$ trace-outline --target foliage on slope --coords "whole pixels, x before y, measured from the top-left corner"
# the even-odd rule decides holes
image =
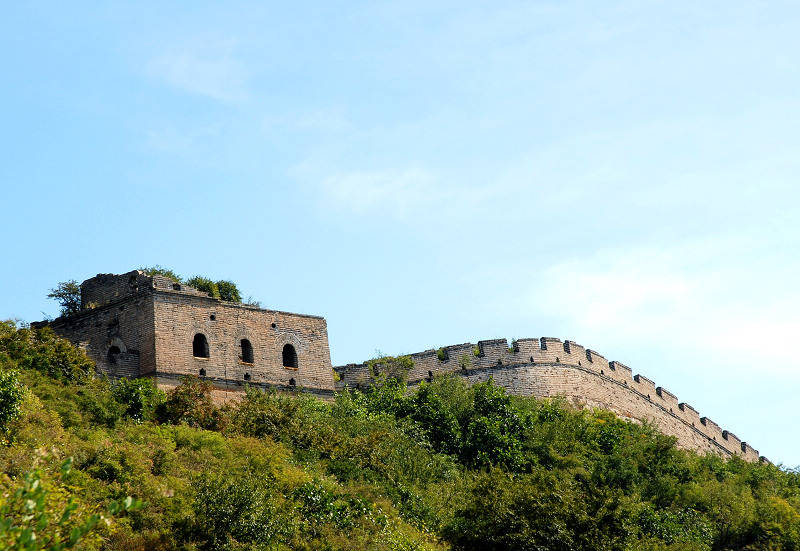
[[[10,444],[0,450],[0,469],[8,492],[31,470],[39,468],[45,480],[76,499],[84,517],[130,495],[143,500],[147,506],[105,525],[83,544],[85,549],[166,550],[345,549],[649,550],[800,549],[800,476],[775,466],[692,454],[676,449],[673,440],[650,427],[624,422],[605,412],[575,411],[560,402],[513,398],[491,383],[467,387],[458,379],[438,379],[408,395],[400,382],[388,378],[370,392],[345,392],[329,404],[308,396],[249,391],[241,403],[218,407],[209,399],[208,386],[192,378],[165,396],[142,381],[116,383],[63,373],[81,373],[86,358],[72,348],[74,363],[51,370],[65,343],[7,323],[0,338],[0,364],[4,373],[16,371],[27,392],[18,418],[8,423]],[[58,469],[64,457],[74,457],[72,471],[62,480]]]

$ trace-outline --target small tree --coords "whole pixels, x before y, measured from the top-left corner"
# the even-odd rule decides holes
[[[61,315],[69,316],[81,312],[81,292],[80,285],[74,280],[59,283],[56,288],[50,289],[51,293],[46,296],[59,302]]]
[[[185,284],[207,293],[210,297],[219,299],[230,302],[242,303],[242,295],[235,283],[228,280],[220,280],[215,282],[204,276],[197,275],[185,281]]]
[[[165,397],[163,392],[157,388],[152,379],[127,379],[123,378],[116,382],[113,387],[112,392],[115,399],[126,406],[126,410],[124,416],[139,422],[152,418],[157,406],[164,401]]]
[[[228,280],[221,280],[216,282],[216,283],[220,297],[224,301],[240,303],[242,302],[242,296],[235,283]]]
[[[385,375],[388,380],[395,380],[404,384],[408,374],[414,366],[414,363],[410,356],[381,356],[368,361],[367,364],[371,375],[376,378],[381,375]]]

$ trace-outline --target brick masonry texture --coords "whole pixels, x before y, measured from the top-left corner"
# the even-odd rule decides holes
[[[575,406],[608,409],[623,418],[638,422],[650,421],[663,433],[676,437],[678,447],[728,456],[736,454],[750,461],[760,460],[758,451],[706,417],[700,417],[697,411],[688,404],[679,402],[675,395],[641,375],[632,376],[632,370],[619,362],[609,362],[603,356],[576,343],[552,338],[522,339],[509,343],[504,339],[462,344],[411,354],[414,366],[408,374],[409,387],[413,387],[438,375],[457,374],[472,383],[483,382],[493,378],[495,384],[503,387],[511,394],[543,398],[562,397]],[[349,387],[369,386],[374,380],[367,363],[334,367],[340,379],[336,384],[337,392]]]
[[[301,389],[326,397],[332,396],[334,387],[326,322],[322,317],[268,310],[212,298],[204,293],[161,276],[148,276],[138,270],[122,275],[102,274],[81,283],[83,312],[72,316],[58,318],[50,323],[54,330],[83,348],[95,362],[98,370],[113,378],[146,376],[153,377],[161,388],[176,386],[183,375],[198,375],[212,382],[218,396],[243,390],[245,386],[290,390]],[[207,343],[207,357],[196,357],[193,345],[196,335],[202,335]],[[284,349],[288,346],[297,357],[284,366]],[[243,340],[251,343],[248,351],[243,346]]]

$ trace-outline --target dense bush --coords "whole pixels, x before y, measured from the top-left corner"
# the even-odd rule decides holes
[[[0,326],[0,367],[6,367],[37,370],[56,380],[65,380],[75,382],[90,380],[94,374],[94,364],[82,351],[75,347],[67,340],[58,336],[47,326],[34,329],[24,326],[19,327],[15,321],[1,321]]]
[[[285,539],[294,532],[292,509],[285,501],[267,479],[249,474],[238,473],[232,477],[226,473],[209,474],[205,472],[193,482],[194,497],[192,505],[194,513],[190,538],[198,543],[200,548],[209,550],[242,549],[249,545],[259,549],[272,546],[281,539]]]
[[[2,481],[0,503],[0,544],[5,551],[59,551],[73,548],[81,544],[86,548],[95,548],[100,540],[98,535],[94,534],[93,541],[87,541],[87,536],[102,523],[110,523],[110,519],[123,512],[138,510],[144,505],[130,496],[119,502],[110,503],[105,512],[88,512],[62,482],[71,471],[72,459],[68,458],[61,463],[58,480],[47,480],[42,470],[36,469],[24,473],[16,483],[7,478]]]
[[[327,403],[308,395],[248,390],[240,401],[222,406],[213,402],[209,383],[190,377],[164,395],[148,381],[109,381],[92,377],[91,363],[80,352],[49,334],[8,322],[0,325],[0,367],[3,373],[17,372],[24,388],[17,418],[8,421],[8,442],[0,454],[6,500],[35,473],[52,493],[45,534],[71,497],[79,505],[74,522],[81,523],[108,504],[132,496],[147,503],[82,541],[83,548],[122,551],[233,549],[419,550],[424,549],[717,550],[800,549],[800,475],[770,464],[693,454],[676,448],[674,439],[657,433],[653,426],[632,424],[603,411],[576,411],[560,401],[512,397],[491,382],[469,386],[460,378],[440,378],[408,392],[402,380],[405,363],[377,362],[376,385],[364,391],[346,391]],[[20,527],[27,516],[15,505],[6,515],[8,526]],[[61,457],[75,457],[71,473],[60,475]],[[44,459],[36,450],[50,450]]]
[[[18,372],[12,369],[0,368],[0,444],[8,432],[10,423],[19,418],[21,414],[21,407],[25,392],[19,380]]]
[[[228,280],[224,280],[214,281],[206,277],[198,275],[186,280],[186,284],[208,294],[208,296],[230,302],[242,303],[242,296],[235,283]]]
[[[196,376],[186,376],[181,379],[181,384],[170,390],[166,395],[166,399],[155,405],[155,417],[158,422],[175,424],[184,423],[192,427],[214,430],[221,428],[223,420],[220,410],[214,405],[211,397],[212,387],[211,383]],[[145,399],[151,405],[154,400],[151,396]]]
[[[112,394],[116,401],[125,406],[124,416],[139,422],[153,419],[157,408],[165,401],[164,393],[158,389],[152,379],[141,378],[132,380],[123,378],[117,381],[112,388]]]

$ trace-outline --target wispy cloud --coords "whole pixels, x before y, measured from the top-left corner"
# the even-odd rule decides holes
[[[319,189],[324,194],[326,202],[332,203],[335,208],[362,213],[376,209],[388,211],[399,217],[403,217],[411,210],[442,200],[447,194],[437,184],[436,176],[420,168],[404,168],[406,169],[342,173],[324,178],[320,183]]]
[[[465,218],[490,204],[497,203],[496,198],[508,194],[512,186],[504,185],[457,185],[442,177],[437,171],[411,164],[405,166],[372,170],[338,171],[333,169],[327,170],[317,162],[309,161],[294,168],[294,177],[311,193],[317,197],[320,208],[361,216],[379,215],[405,221],[412,217],[418,225],[425,221],[446,224],[457,221],[462,224]]]
[[[148,64],[148,72],[155,77],[163,80],[174,87],[191,93],[209,97],[216,100],[228,103],[242,102],[250,97],[247,86],[248,72],[245,64],[235,57],[235,41],[230,40],[211,41],[198,45],[189,45],[170,49],[154,57]]]
[[[800,291],[793,291],[790,282],[800,274],[800,264],[774,265],[766,252],[759,263],[737,263],[737,249],[759,246],[760,240],[730,235],[676,245],[667,249],[644,247],[628,250],[619,249],[602,251],[587,257],[557,263],[544,270],[530,302],[532,307],[568,317],[579,333],[591,333],[610,340],[625,338],[649,342],[654,348],[667,347],[678,341],[693,357],[715,357],[715,363],[724,362],[733,370],[749,369],[754,361],[767,365],[772,372],[796,371],[795,353],[786,343],[793,342],[800,333],[800,322],[796,315],[800,302]],[[765,342],[773,342],[776,346],[761,346]]]

